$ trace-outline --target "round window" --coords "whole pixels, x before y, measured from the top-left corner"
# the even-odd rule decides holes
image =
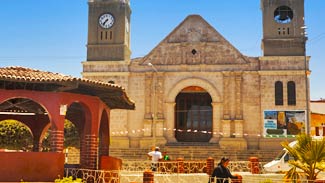
[[[293,18],[293,12],[291,8],[287,6],[281,6],[277,8],[274,12],[274,20],[278,23],[286,24],[291,22]]]

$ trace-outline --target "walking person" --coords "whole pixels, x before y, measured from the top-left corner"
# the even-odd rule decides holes
[[[158,165],[159,160],[163,158],[162,153],[159,151],[159,147],[155,147],[154,151],[149,152],[147,155],[150,157],[151,157],[151,170],[153,171],[157,171]]]

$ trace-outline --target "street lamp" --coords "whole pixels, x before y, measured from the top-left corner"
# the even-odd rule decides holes
[[[306,99],[306,131],[307,135],[310,135],[310,108],[309,87],[309,83],[308,76],[309,72],[307,60],[306,49],[306,44],[308,37],[307,39],[307,34],[306,29],[308,28],[304,25],[305,26],[301,27],[302,30],[304,51],[304,59],[305,69],[304,67],[305,75],[305,79]]]
[[[152,127],[153,145],[155,148],[156,144],[156,84],[157,76],[153,75],[152,90],[153,95],[152,100]],[[148,65],[148,66],[152,67],[153,70],[157,73],[158,73],[158,70],[156,68],[153,64],[149,62]]]

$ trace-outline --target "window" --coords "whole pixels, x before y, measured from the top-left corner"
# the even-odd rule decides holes
[[[296,105],[296,89],[295,82],[291,81],[290,80],[287,84],[287,91],[288,101],[288,105]]]
[[[100,34],[100,40],[103,41],[112,40],[113,38],[113,32],[111,31],[101,31]]]
[[[191,52],[194,56],[197,52],[194,48]]]
[[[281,6],[277,8],[274,12],[274,19],[277,23],[286,24],[291,22],[293,18],[293,12],[291,8],[287,6]]]
[[[283,105],[283,83],[281,81],[277,81],[275,84],[275,105]]]

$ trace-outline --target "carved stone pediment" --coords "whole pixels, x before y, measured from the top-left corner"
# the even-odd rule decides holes
[[[244,64],[248,62],[248,59],[244,56],[232,45],[219,33],[199,15],[190,15],[148,54],[140,63],[140,65],[147,65],[149,62],[156,65],[177,65],[184,64],[191,65],[204,64],[215,65],[240,64]]]

